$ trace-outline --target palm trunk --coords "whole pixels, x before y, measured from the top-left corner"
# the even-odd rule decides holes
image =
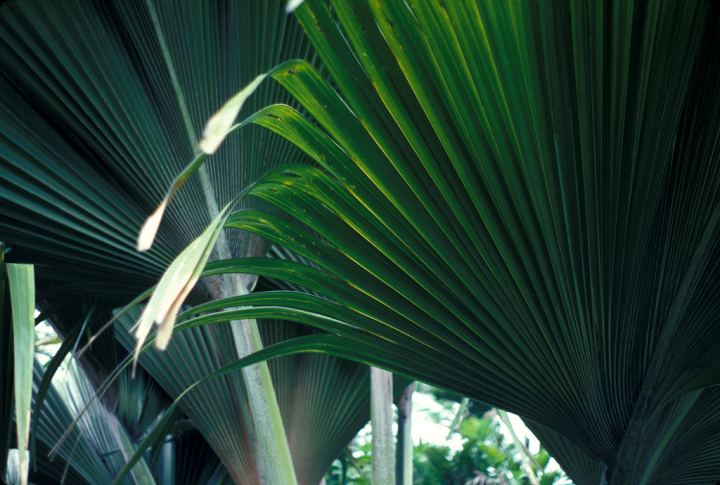
[[[392,404],[393,400],[393,386],[392,373],[371,366],[371,411],[372,433],[372,485],[395,485],[392,424],[393,420]]]
[[[396,485],[412,485],[413,457],[413,447],[411,430],[412,422],[412,397],[415,386],[414,382],[407,386],[397,400],[396,404],[398,411],[398,424],[396,454]]]
[[[249,403],[251,419],[245,413],[244,419],[248,427],[255,436],[252,447],[260,483],[281,484],[296,485],[296,478],[282,420],[267,364],[263,362],[243,369],[242,374],[244,378]],[[198,141],[192,125],[182,89],[178,80],[172,59],[165,45],[165,39],[153,3],[147,0],[146,4],[151,16],[158,40],[162,47],[165,60],[178,101],[189,140],[195,151],[199,154]],[[232,321],[230,325],[238,357],[242,358],[263,348],[255,320],[239,321]],[[211,219],[215,218],[219,212],[217,201],[205,166],[200,166],[198,173],[206,200],[209,214]],[[233,275],[225,278],[225,296],[245,294],[249,291],[238,275]],[[227,259],[232,256],[223,230],[217,241],[217,250],[222,258]]]

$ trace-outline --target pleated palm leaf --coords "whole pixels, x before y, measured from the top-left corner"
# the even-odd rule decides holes
[[[136,251],[136,236],[144,219],[165,196],[168,185],[198,153],[197,140],[205,119],[220,107],[238,83],[243,83],[284,59],[314,57],[313,50],[295,19],[283,13],[284,2],[117,1],[100,3],[86,0],[58,3],[20,0],[0,4],[0,196],[3,208],[0,215],[0,239],[12,244],[11,262],[34,262],[39,278],[40,302],[63,337],[82,324],[93,302],[98,302],[98,313],[125,303],[156,283],[164,268],[205,226],[220,206],[271,167],[292,160],[301,163],[310,159],[286,140],[259,128],[250,130],[222,150],[169,205],[152,250],[143,254]],[[247,233],[227,231],[223,256],[264,255],[269,247],[267,241]],[[230,414],[214,417],[242,442],[241,430],[228,426],[238,415],[237,379],[227,377],[214,383]],[[227,323],[210,328],[209,351],[225,363],[238,358]],[[278,86],[267,86],[258,98],[248,103],[248,114],[271,102],[293,102],[291,96]],[[222,277],[205,278],[191,297],[200,302],[226,294]],[[114,355],[114,338],[111,333],[98,340],[84,357],[100,354],[104,358]],[[112,362],[89,359],[87,366],[98,386]],[[241,203],[247,207],[273,209],[258,199]],[[97,317],[87,328],[93,336],[103,322]],[[111,352],[103,352],[105,340],[109,341]],[[64,301],[75,294],[79,300]],[[59,303],[69,304],[55,312]]]
[[[153,475],[157,483],[168,485],[192,485],[196,484],[211,485],[218,485],[218,483],[231,483],[227,470],[212,449],[196,429],[184,432],[181,438],[174,436],[163,444],[163,448],[153,469]]]
[[[112,301],[108,301],[108,294],[101,291],[93,295],[86,290],[75,292],[72,288],[72,283],[37,277],[36,282],[36,305],[44,310],[36,317],[36,324],[42,321],[49,322],[63,334],[64,340],[72,339],[72,347],[83,348],[90,340],[93,344],[76,360],[96,387],[106,380],[118,364],[115,336],[112,332],[101,332],[106,322],[112,318]],[[103,399],[111,410],[117,401],[117,386],[113,384]],[[111,295],[110,300],[116,297]]]
[[[320,482],[333,461],[370,418],[370,391],[368,366],[325,355],[312,354],[281,357],[268,362],[292,457],[298,483],[302,485],[315,485]],[[248,428],[237,409],[239,405],[249,406],[247,402],[238,403],[217,398],[224,392],[217,380],[213,379],[197,387],[181,401],[181,407],[200,430],[232,473],[233,478],[238,485],[261,483],[253,457]],[[221,367],[219,360],[212,350],[213,335],[203,326],[175,334],[166,351],[150,349],[141,355],[139,362],[174,398],[195,382]],[[271,320],[260,323],[261,336],[265,346],[289,340],[300,336],[317,334],[316,330],[289,322]],[[116,326],[117,337],[130,352],[136,343],[129,331],[140,315],[136,309],[120,318]],[[395,377],[394,390],[399,394],[410,382],[407,378]]]
[[[325,272],[291,261],[263,259],[232,260],[208,264],[207,271],[253,273],[283,279],[329,298],[291,292],[250,295],[225,301],[226,307],[256,306],[198,318],[196,323],[232,318],[284,318],[313,324],[337,334],[304,347],[383,366],[520,414],[546,437],[549,448],[579,484],[716,483],[720,478],[717,415],[720,368],[717,322],[720,281],[720,189],[720,5],[704,1],[602,1],[460,2],[335,0],[329,3],[311,0],[295,11],[338,88],[337,92],[306,62],[290,62],[270,71],[270,76],[288,89],[320,124],[324,132],[288,107],[274,106],[259,112],[252,120],[287,137],[311,155],[323,169],[292,165],[269,173],[251,192],[298,218],[327,242],[276,217],[248,210],[231,215],[225,224],[260,234],[318,264]]]
[[[117,406],[126,411],[115,416],[103,406],[91,405],[70,436],[70,446],[61,448],[58,456],[48,459],[51,449],[94,394],[94,387],[72,359],[66,369],[62,370],[48,390],[41,409],[42,416],[36,432],[38,455],[30,470],[30,482],[38,484],[83,484],[92,485],[111,482],[124,465],[137,440],[133,433],[144,434],[151,426],[151,422],[142,422],[142,416],[153,415],[156,419],[169,403],[154,383],[143,379],[122,379]],[[227,472],[205,440],[199,436],[174,436],[169,453],[161,454],[155,469],[176,468],[181,472],[170,476],[158,472],[152,473],[144,457],[122,483],[130,484],[139,482],[158,485],[191,484],[215,485]],[[34,366],[35,399],[46,371],[36,358]],[[10,469],[10,483],[15,483],[13,478],[19,474]],[[195,456],[187,457],[187,450],[192,450]],[[17,461],[10,459],[12,465],[17,465]]]
[[[277,164],[306,158],[289,143],[262,130],[252,130],[226,146],[208,166],[204,177],[189,179],[187,187],[167,209],[155,249],[142,255],[134,250],[139,226],[164,196],[172,180],[197,153],[197,139],[205,119],[221,105],[236,86],[285,59],[312,57],[312,50],[294,19],[282,14],[282,2],[220,2],[204,5],[200,2],[112,2],[101,4],[79,0],[58,6],[47,2],[25,1],[4,2],[0,14],[2,85],[3,230],[7,242],[18,244],[18,257],[32,258],[77,284],[91,282],[93,291],[108,287],[107,271],[118,277],[112,283],[112,294],[129,289],[132,296],[154,284],[168,262],[202,231],[209,221],[208,198],[221,208],[243,187]],[[228,239],[231,255],[264,254],[266,243],[252,235],[238,234]],[[271,102],[290,102],[292,98],[278,87],[268,86],[257,99],[248,103],[249,113]],[[249,206],[270,207],[260,200]]]
[[[312,50],[294,19],[282,14],[283,2],[223,2],[204,5],[200,2],[112,2],[100,4],[83,0],[58,4],[30,1],[4,2],[0,10],[0,84],[1,108],[0,148],[3,208],[0,223],[4,241],[16,245],[12,261],[31,261],[38,266],[38,274],[59,283],[71,281],[73,290],[104,297],[110,307],[126,302],[155,283],[169,261],[203,229],[218,206],[223,206],[237,189],[253,181],[268,168],[290,160],[303,161],[304,155],[279,137],[254,129],[227,146],[169,207],[153,250],[142,255],[135,250],[135,240],[141,223],[163,197],[171,181],[197,153],[197,138],[205,119],[222,104],[238,82],[244,82],[283,59],[311,57]],[[262,255],[269,248],[260,238],[236,232],[226,239],[228,255]],[[290,95],[270,85],[254,103],[291,102]],[[197,291],[200,299],[224,294],[222,279],[214,278]],[[256,199],[249,207],[269,207]],[[221,351],[232,361],[233,348]],[[57,327],[62,336],[70,329]],[[266,50],[256,56],[258,45]]]
[[[60,449],[58,462],[47,459],[47,451],[51,448],[70,425],[92,396],[94,390],[77,365],[72,361],[63,379],[51,385],[44,400],[36,436],[40,452],[37,467],[31,465],[31,469],[37,468],[39,477],[31,478],[31,482],[43,477],[47,480],[55,479],[54,483],[60,482],[67,471],[70,479],[69,483],[84,483],[89,484],[110,483],[115,475],[121,470],[125,462],[124,455],[132,453],[133,447],[122,449],[124,442],[130,445],[129,437],[117,419],[103,406],[94,406],[86,413],[72,433],[70,440],[72,445]],[[143,459],[133,471],[134,477],[127,477],[123,483],[131,484],[140,477],[149,476],[149,469]],[[45,370],[36,358],[34,370],[34,381],[36,390],[42,380]]]
[[[254,128],[222,149],[200,177],[195,177],[169,207],[153,250],[142,255],[135,250],[136,236],[142,222],[163,197],[171,181],[197,153],[197,139],[205,119],[220,106],[236,86],[284,59],[312,57],[312,49],[293,18],[282,14],[282,2],[222,2],[204,5],[200,2],[112,2],[101,4],[81,0],[55,5],[48,2],[22,1],[4,2],[0,9],[1,123],[0,138],[3,209],[0,222],[4,241],[16,245],[13,260],[34,261],[41,275],[74,284],[73,290],[101,294],[117,304],[126,302],[156,282],[164,267],[204,228],[214,210],[224,205],[237,191],[277,164],[308,159],[299,151],[279,137]],[[261,238],[237,232],[226,239],[228,255],[263,255],[269,247]],[[277,87],[268,86],[257,99],[248,103],[249,113],[271,102],[290,102],[292,98]],[[209,280],[201,296],[222,294],[222,279]],[[270,207],[256,199],[248,207]]]
[[[174,417],[178,417],[167,427],[165,435],[153,443],[153,448],[143,456],[151,471],[157,485],[169,485],[194,484],[215,485],[229,473],[214,450],[192,422],[178,413]],[[118,376],[118,397],[116,415],[134,446],[144,438],[167,411],[171,401],[168,396],[155,381],[143,369],[136,369],[134,378],[132,369],[127,368]]]

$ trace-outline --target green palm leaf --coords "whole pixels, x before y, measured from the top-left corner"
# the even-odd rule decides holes
[[[60,6],[30,2],[4,3],[0,11],[0,63],[4,75],[0,79],[0,149],[3,209],[0,225],[4,240],[14,245],[11,261],[39,263],[37,274],[53,288],[64,284],[65,295],[74,290],[104,299],[112,309],[153,285],[172,258],[205,227],[211,216],[208,200],[225,205],[238,188],[254,181],[267,168],[289,160],[302,160],[302,153],[281,138],[254,127],[218,152],[204,174],[207,184],[193,177],[169,208],[153,251],[142,255],[135,251],[135,237],[145,218],[155,207],[173,178],[193,157],[203,121],[223,103],[238,82],[244,82],[283,59],[312,56],[312,50],[294,18],[281,14],[282,3],[217,4],[207,8],[196,2],[118,2],[101,5],[77,0]],[[268,244],[250,235],[236,232],[227,238],[231,255],[263,255]],[[246,108],[250,113],[271,102],[290,102],[292,98],[279,87],[263,86]],[[208,294],[223,295],[223,279],[206,280],[195,292],[194,299],[205,300]],[[53,321],[60,335],[67,335],[77,319],[57,314]],[[39,302],[44,309],[61,295],[53,294]],[[263,45],[264,57],[245,55]],[[233,161],[248,160],[241,171],[233,169]],[[229,362],[236,356],[232,348],[223,348]],[[248,206],[270,207],[257,199]],[[114,363],[105,361],[100,367],[106,369]]]
[[[210,264],[207,270],[247,272],[282,278],[331,298],[333,302],[292,294],[242,297],[232,305],[269,305],[232,314],[234,318],[265,315],[312,323],[350,338],[347,355],[430,381],[519,414],[562,435],[603,466],[609,484],[657,482],[679,448],[673,447],[695,419],[710,423],[697,404],[714,396],[694,392],[720,383],[715,328],[720,250],[720,153],[717,149],[720,107],[719,17],[717,5],[704,2],[429,2],[335,1],[329,7],[320,1],[308,1],[295,12],[342,94],[338,94],[309,64],[294,61],[272,71],[271,76],[295,95],[326,133],[286,107],[269,107],[252,120],[285,136],[311,155],[324,170],[295,165],[271,172],[250,192],[276,205],[324,237],[324,241],[273,216],[246,210],[231,217],[230,225],[262,235],[320,266],[323,272],[296,263],[249,260]],[[710,454],[694,462],[699,484],[720,479]]]
[[[22,246],[16,257],[46,263],[45,271],[57,275],[71,269],[75,283],[106,283],[107,270],[118,276],[114,283],[117,298],[127,300],[127,288],[133,295],[152,285],[170,260],[201,232],[210,219],[208,200],[222,207],[236,195],[236,191],[257,179],[264,171],[280,163],[304,158],[298,150],[281,138],[254,127],[224,146],[207,166],[204,177],[192,177],[168,209],[155,249],[144,255],[134,251],[136,235],[145,217],[153,210],[174,178],[193,157],[204,121],[225,101],[239,81],[244,82],[286,58],[312,58],[313,51],[293,17],[281,14],[283,3],[247,2],[237,6],[229,2],[205,6],[195,2],[118,2],[101,5],[76,0],[60,7],[30,2],[6,2],[0,11],[0,64],[2,68],[2,167],[5,208],[1,221],[6,241]],[[265,254],[268,244],[251,235],[235,233],[227,239],[232,256]],[[265,85],[245,107],[248,114],[272,102],[290,102],[292,98],[278,86]],[[210,282],[207,291],[215,295],[222,280]],[[256,198],[248,207],[271,207]],[[238,160],[247,160],[240,171],[234,167]],[[248,55],[259,46],[263,55]]]
[[[14,381],[14,362],[12,320],[12,312],[10,298],[10,290],[5,277],[5,255],[6,249],[4,244],[0,243],[0,355],[2,355],[2,370],[0,377],[0,478],[5,476],[8,455],[10,448],[10,442],[15,431],[13,421],[14,411],[13,407]]]
[[[366,424],[370,416],[369,375],[367,366],[325,355],[304,354],[279,358],[268,362],[299,484],[318,484],[332,462],[362,426]],[[235,390],[224,379],[214,379],[198,386],[181,401],[181,407],[209,442],[228,469],[237,483],[260,483],[255,465],[248,429],[237,409],[249,404],[245,401],[237,403]],[[149,349],[140,356],[140,363],[174,398],[203,377],[222,368],[219,359],[212,352],[212,335],[204,325],[175,334],[166,351]],[[259,324],[264,347],[317,332],[309,328],[282,321],[265,321]],[[135,348],[135,340],[128,332],[139,315],[135,309],[119,319],[115,329],[119,339],[128,350]],[[406,378],[396,377],[394,389],[398,394],[410,382]]]
[[[109,483],[124,464],[123,454],[119,447],[119,436],[125,433],[115,418],[102,405],[92,407],[81,420],[79,425],[71,432],[69,444],[60,449],[59,456],[64,463],[70,463],[70,467],[88,483]],[[44,400],[37,430],[39,471],[42,475],[43,468],[47,466],[47,450],[55,444],[93,394],[93,389],[75,363],[71,362],[64,379],[51,385]],[[35,359],[34,380],[37,386],[41,382],[44,370],[41,364]],[[59,479],[65,471],[54,477],[55,481]],[[133,483],[133,479],[129,478],[125,483]]]
[[[165,485],[192,485],[196,484],[211,485],[216,485],[229,474],[211,447],[197,431],[191,431],[183,434],[179,439],[175,437],[163,444],[163,448],[155,469],[156,482]],[[168,455],[172,457],[169,461]]]
[[[178,174],[199,152],[197,144],[204,121],[222,104],[236,86],[288,58],[314,58],[313,49],[294,18],[283,14],[283,2],[223,2],[206,5],[192,1],[123,1],[100,4],[80,0],[57,5],[28,1],[5,3],[0,7],[0,172],[4,213],[0,217],[0,233],[13,247],[13,262],[32,261],[40,265],[38,274],[48,280],[48,294],[42,309],[50,308],[71,293],[79,293],[109,309],[125,303],[155,283],[167,264],[202,230],[217,210],[267,169],[289,160],[308,161],[302,152],[281,138],[254,126],[231,144],[226,144],[170,204],[152,252],[141,254],[135,251],[137,231]],[[270,243],[248,233],[233,232],[221,235],[221,255],[227,256],[264,255]],[[212,350],[225,364],[238,358],[228,323],[208,331],[214,333]],[[292,97],[279,86],[263,86],[246,108],[248,114],[271,102],[292,102]],[[195,289],[195,302],[226,294],[224,278],[207,278]],[[67,335],[78,320],[72,315],[85,312],[73,305],[51,319],[61,335]],[[98,366],[97,385],[113,362],[102,360],[87,367]],[[243,206],[271,209],[269,205],[258,199],[241,201]],[[102,340],[85,357],[97,354]],[[247,159],[240,171],[233,164]],[[54,292],[64,284],[65,291]]]

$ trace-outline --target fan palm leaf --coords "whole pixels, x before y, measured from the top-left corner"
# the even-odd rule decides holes
[[[72,445],[61,448],[59,454],[61,461],[67,464],[88,483],[109,483],[124,465],[124,456],[129,450],[121,450],[121,435],[126,434],[118,421],[101,405],[93,407],[85,414],[78,427],[72,431],[71,440]],[[75,363],[71,362],[62,382],[57,381],[50,386],[43,404],[36,435],[41,453],[53,445],[70,425],[95,391]],[[37,387],[41,383],[45,368],[35,359],[34,378]],[[47,455],[40,454],[40,471],[47,466]],[[135,469],[140,473],[143,466],[148,471],[144,461]],[[134,483],[133,479],[129,478],[123,483]],[[65,471],[55,477],[58,481]]]
[[[3,237],[18,246],[12,259],[43,263],[40,274],[60,278],[95,294],[104,288],[117,307],[154,284],[168,262],[202,230],[211,218],[209,202],[223,206],[238,189],[257,179],[266,169],[289,160],[303,160],[304,155],[287,142],[265,130],[253,129],[220,150],[200,177],[192,178],[168,209],[154,250],[141,255],[135,251],[135,237],[144,219],[164,196],[166,188],[196,152],[197,136],[205,119],[227,98],[238,81],[244,82],[285,58],[312,57],[312,49],[293,18],[281,14],[282,3],[248,2],[236,6],[231,1],[205,6],[197,2],[118,2],[100,5],[80,0],[59,6],[30,1],[4,3],[0,12],[2,120]],[[227,238],[230,255],[263,255],[268,244],[248,234],[239,233]],[[291,97],[277,87],[267,86],[246,107],[249,113],[270,102],[291,102]],[[222,295],[222,279],[206,282],[204,294]],[[247,55],[260,45],[265,56]],[[270,207],[257,199],[248,206]],[[233,164],[239,160],[248,160],[238,171]],[[112,286],[107,285],[107,272],[114,274]]]
[[[271,172],[250,191],[292,215],[323,237],[324,241],[274,216],[248,210],[232,215],[227,224],[264,236],[319,265],[323,271],[289,261],[249,259],[210,263],[208,271],[264,274],[325,294],[330,300],[299,294],[252,295],[227,301],[226,306],[255,305],[259,308],[228,312],[213,319],[272,316],[311,323],[341,335],[332,351],[395,370],[512,411],[564,437],[569,458],[585,455],[602,466],[607,483],[663,483],[663,476],[679,477],[681,441],[703,422],[711,431],[714,418],[702,404],[717,398],[707,387],[719,384],[716,325],[720,249],[720,168],[719,9],[709,2],[611,1],[511,2],[339,1],[308,1],[295,12],[338,87],[339,94],[306,62],[289,62],[268,73],[295,95],[324,131],[285,106],[268,107],[250,119],[287,137],[312,156],[323,169],[293,164]],[[695,459],[688,483],[713,483],[720,479],[714,454]]]
[[[125,379],[119,387],[118,406],[121,410],[116,417],[102,404],[91,405],[81,419],[78,426],[72,430],[68,446],[60,448],[58,457],[51,453],[51,448],[87,404],[94,393],[93,386],[73,359],[66,366],[48,387],[40,409],[41,418],[35,431],[38,452],[30,471],[30,482],[41,484],[89,484],[110,483],[124,465],[131,448],[123,449],[123,443],[134,443],[152,424],[146,417],[151,413],[155,419],[170,404],[165,395],[143,374],[136,380]],[[176,479],[150,470],[146,463],[146,457],[141,458],[133,473],[122,482],[167,485],[178,483],[198,483],[213,485],[227,473],[217,457],[203,438],[192,432],[185,435],[174,435],[167,453],[160,457],[158,468],[186,468],[192,465],[192,470],[187,476],[195,481],[186,482],[182,474]],[[34,364],[34,401],[46,370],[36,358]],[[194,460],[187,457],[188,449],[197,455]]]
[[[197,431],[191,431],[183,434],[181,438],[175,438],[163,444],[163,450],[155,467],[155,473],[156,481],[165,485],[191,485],[195,484],[216,485],[229,474],[213,450]],[[167,455],[173,458],[168,460]]]
[[[16,239],[61,264],[60,257],[66,250],[75,271],[85,267],[124,269],[127,276],[141,272],[152,283],[168,261],[193,239],[209,221],[206,199],[199,180],[191,179],[176,203],[170,205],[155,251],[141,255],[133,250],[139,225],[163,196],[171,181],[194,156],[197,134],[206,118],[228,97],[238,80],[246,80],[284,59],[309,56],[310,48],[294,18],[278,15],[282,4],[224,3],[206,6],[196,2],[122,2],[100,5],[79,1],[59,7],[39,2],[8,2],[2,7],[4,141],[3,164],[8,209],[3,215],[6,227],[17,231]],[[237,189],[253,181],[269,167],[297,157],[294,147],[260,130],[253,130],[222,149],[207,168],[213,197],[221,207],[231,199]],[[269,102],[290,101],[288,94],[270,86],[246,107],[251,111]],[[252,243],[244,236],[229,239],[233,254],[240,255],[262,242]],[[243,55],[257,46],[267,49],[266,56]],[[240,159],[254,160],[238,172],[231,163]],[[134,276],[133,290],[144,283]]]
[[[223,103],[238,81],[244,82],[282,60],[299,57],[313,59],[313,49],[293,17],[282,14],[283,2],[218,3],[151,1],[96,3],[82,0],[59,5],[36,1],[4,2],[0,8],[0,196],[4,200],[0,226],[3,239],[13,245],[12,261],[34,261],[47,285],[39,287],[47,310],[74,293],[90,302],[100,300],[104,311],[126,302],[155,283],[166,265],[196,236],[237,190],[252,182],[268,168],[289,160],[308,161],[301,151],[266,130],[252,129],[217,153],[214,163],[205,167],[169,205],[152,251],[140,254],[135,249],[135,238],[144,219],[164,196],[167,186],[198,153],[197,138],[205,119]],[[264,255],[269,244],[250,233],[223,234],[223,256]],[[238,358],[228,323],[207,330],[214,334],[210,351],[226,363]],[[86,311],[78,301],[51,318],[61,335],[67,335]],[[268,86],[247,107],[250,113],[269,102],[292,102],[291,96],[278,87]],[[226,294],[224,279],[208,277],[196,288],[196,302]],[[98,385],[114,362],[88,360],[96,372]],[[114,354],[114,339],[109,335],[112,353],[99,352],[104,345],[94,346],[86,356]],[[241,203],[273,210],[260,199]],[[234,163],[247,160],[238,171]],[[93,333],[99,320],[88,325]],[[228,381],[227,389],[238,389]]]
[[[319,483],[333,461],[357,432],[366,424],[370,417],[370,380],[367,366],[325,355],[311,354],[283,357],[270,361],[269,366],[299,484],[313,485]],[[246,426],[237,410],[239,406],[249,404],[234,402],[235,393],[222,380],[214,379],[196,387],[181,402],[181,407],[196,425],[231,472],[237,484],[260,484]],[[139,363],[174,397],[205,376],[221,368],[221,364],[212,351],[212,335],[202,326],[175,333],[166,351],[149,349],[140,356]],[[260,325],[261,335],[265,346],[318,332],[289,322],[275,321],[263,321]],[[116,328],[118,338],[128,350],[133,350],[136,340],[128,333],[140,314],[135,309],[119,319]],[[410,382],[406,379],[397,377],[394,388],[397,394]]]

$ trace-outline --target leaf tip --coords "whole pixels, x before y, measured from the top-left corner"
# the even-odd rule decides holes
[[[138,235],[136,250],[141,252],[149,250],[151,248],[155,238],[167,204],[167,199],[165,199],[151,215],[147,219],[143,225]]]
[[[173,324],[173,319],[167,319],[165,321],[158,331],[157,336],[155,342],[155,348],[161,351],[165,351],[172,336]],[[170,320],[169,324],[168,320]]]
[[[263,74],[256,78],[247,86],[225,103],[208,121],[203,132],[203,137],[198,145],[201,150],[208,154],[213,154],[225,139],[246,100],[257,88],[267,75]]]
[[[302,4],[304,0],[290,0],[287,4],[285,8],[286,13],[289,14],[291,13]]]

